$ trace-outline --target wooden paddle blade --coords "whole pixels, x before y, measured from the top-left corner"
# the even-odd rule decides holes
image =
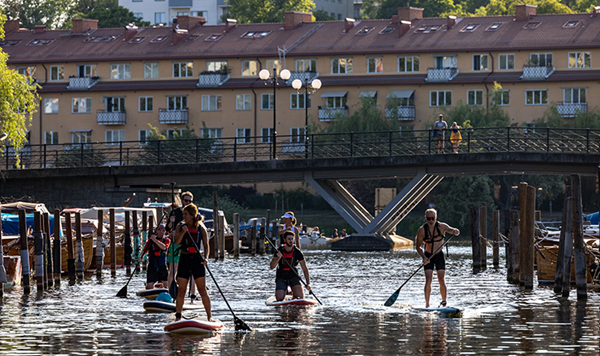
[[[243,331],[252,331],[252,329],[243,321],[237,317],[234,317],[235,330],[238,331],[242,330]]]
[[[398,297],[400,290],[399,288],[395,293],[392,294],[384,304],[386,306],[392,306],[396,301]]]
[[[127,285],[125,286],[120,290],[119,291],[116,295],[118,297],[127,297]]]

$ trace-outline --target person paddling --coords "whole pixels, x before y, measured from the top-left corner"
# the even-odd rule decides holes
[[[429,308],[429,302],[432,288],[433,270],[435,268],[437,272],[437,276],[440,287],[440,292],[442,299],[439,307],[445,307],[447,304],[447,289],[445,281],[445,259],[442,249],[444,242],[444,236],[447,233],[457,236],[460,234],[460,230],[452,227],[445,223],[437,221],[437,211],[432,208],[425,210],[426,223],[421,226],[418,230],[416,240],[416,251],[423,259],[426,280],[424,289],[426,308]],[[425,251],[421,248],[424,243]]]
[[[175,243],[181,245],[181,254],[177,272],[177,276],[178,292],[176,302],[176,320],[180,320],[189,279],[193,276],[195,283],[203,304],[209,321],[212,320],[211,301],[206,288],[206,268],[210,251],[207,230],[203,222],[203,216],[198,214],[198,209],[192,202],[183,208],[183,221],[176,226],[175,239]]]
[[[270,269],[277,267],[276,276],[276,300],[280,301],[284,300],[288,286],[291,287],[294,299],[304,299],[304,293],[297,270],[297,264],[300,263],[305,278],[307,291],[311,291],[310,282],[310,275],[302,251],[294,245],[295,235],[292,231],[287,231],[283,233],[284,244],[279,247],[270,263]]]
[[[149,256],[149,261],[147,271],[147,280],[146,289],[153,289],[155,282],[162,282],[163,287],[167,287],[168,274],[167,265],[167,254],[166,252],[171,242],[169,238],[165,236],[166,229],[164,225],[160,225],[156,230],[156,234],[152,234],[145,245],[141,255],[137,260],[141,263],[143,255],[147,252]]]

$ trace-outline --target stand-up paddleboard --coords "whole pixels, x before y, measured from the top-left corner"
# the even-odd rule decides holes
[[[457,317],[461,316],[464,310],[464,308],[454,307],[441,307],[437,308],[412,308],[415,310],[421,312],[436,313],[442,315],[446,317]]]
[[[265,302],[267,306],[308,306],[315,305],[319,302],[313,299],[293,299],[293,296],[287,294],[283,301],[277,301],[275,296],[270,297]]]
[[[176,308],[175,303],[171,303],[162,301],[154,300],[143,302],[143,306],[146,312],[153,313],[176,313]],[[202,309],[204,308],[202,303],[198,301],[198,304],[183,304],[183,310],[189,310]]]
[[[203,320],[192,319],[190,320],[183,320],[172,322],[166,325],[163,329],[167,332],[178,334],[198,334],[217,333],[223,328],[223,324],[218,320],[211,321]]]
[[[168,289],[164,288],[155,288],[153,289],[146,289],[138,290],[136,293],[137,296],[140,296],[149,299],[154,300],[160,294],[164,292],[169,293]]]

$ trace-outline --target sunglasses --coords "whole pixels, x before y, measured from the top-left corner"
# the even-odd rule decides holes
[[[437,218],[435,217],[426,217],[427,220],[434,220]]]
[[[185,199],[182,201],[189,203],[193,202],[192,201],[191,199]]]

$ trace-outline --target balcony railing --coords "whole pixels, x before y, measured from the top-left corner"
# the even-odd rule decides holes
[[[195,85],[199,88],[204,88],[219,87],[229,79],[231,75],[219,73],[206,73],[204,74],[200,74],[198,83]]]
[[[557,102],[556,107],[559,114],[563,117],[574,117],[580,113],[587,113],[587,103],[571,103]]]
[[[188,124],[188,109],[182,110],[174,110],[170,111],[166,109],[159,109],[159,122],[162,124]]]
[[[428,74],[426,80],[428,82],[448,82],[452,80],[459,72],[457,68],[441,68],[443,69],[428,68]]]
[[[283,152],[285,155],[292,156],[304,156],[306,151],[307,146],[306,142],[284,142],[283,145]]]
[[[97,125],[126,125],[126,111],[116,112],[107,112],[104,110],[97,110]]]
[[[399,106],[396,108],[386,108],[385,110],[386,118],[391,120],[395,119],[405,121],[410,121],[415,120],[415,106]]]
[[[527,65],[523,65],[523,73],[520,79],[527,80],[544,80],[550,76],[555,70],[555,67],[551,66],[543,66]]]
[[[334,120],[336,116],[341,115],[348,115],[348,109],[347,107],[341,108],[323,108],[319,105],[318,112],[319,121],[330,121]]]
[[[286,85],[291,85],[294,79],[299,79],[304,83],[307,78],[309,82],[315,79],[319,76],[319,73],[311,72],[291,72],[291,74],[290,79],[286,81]]]
[[[66,88],[69,90],[86,90],[90,88],[99,82],[99,77],[95,76],[93,77],[70,77],[69,80],[69,86]]]

